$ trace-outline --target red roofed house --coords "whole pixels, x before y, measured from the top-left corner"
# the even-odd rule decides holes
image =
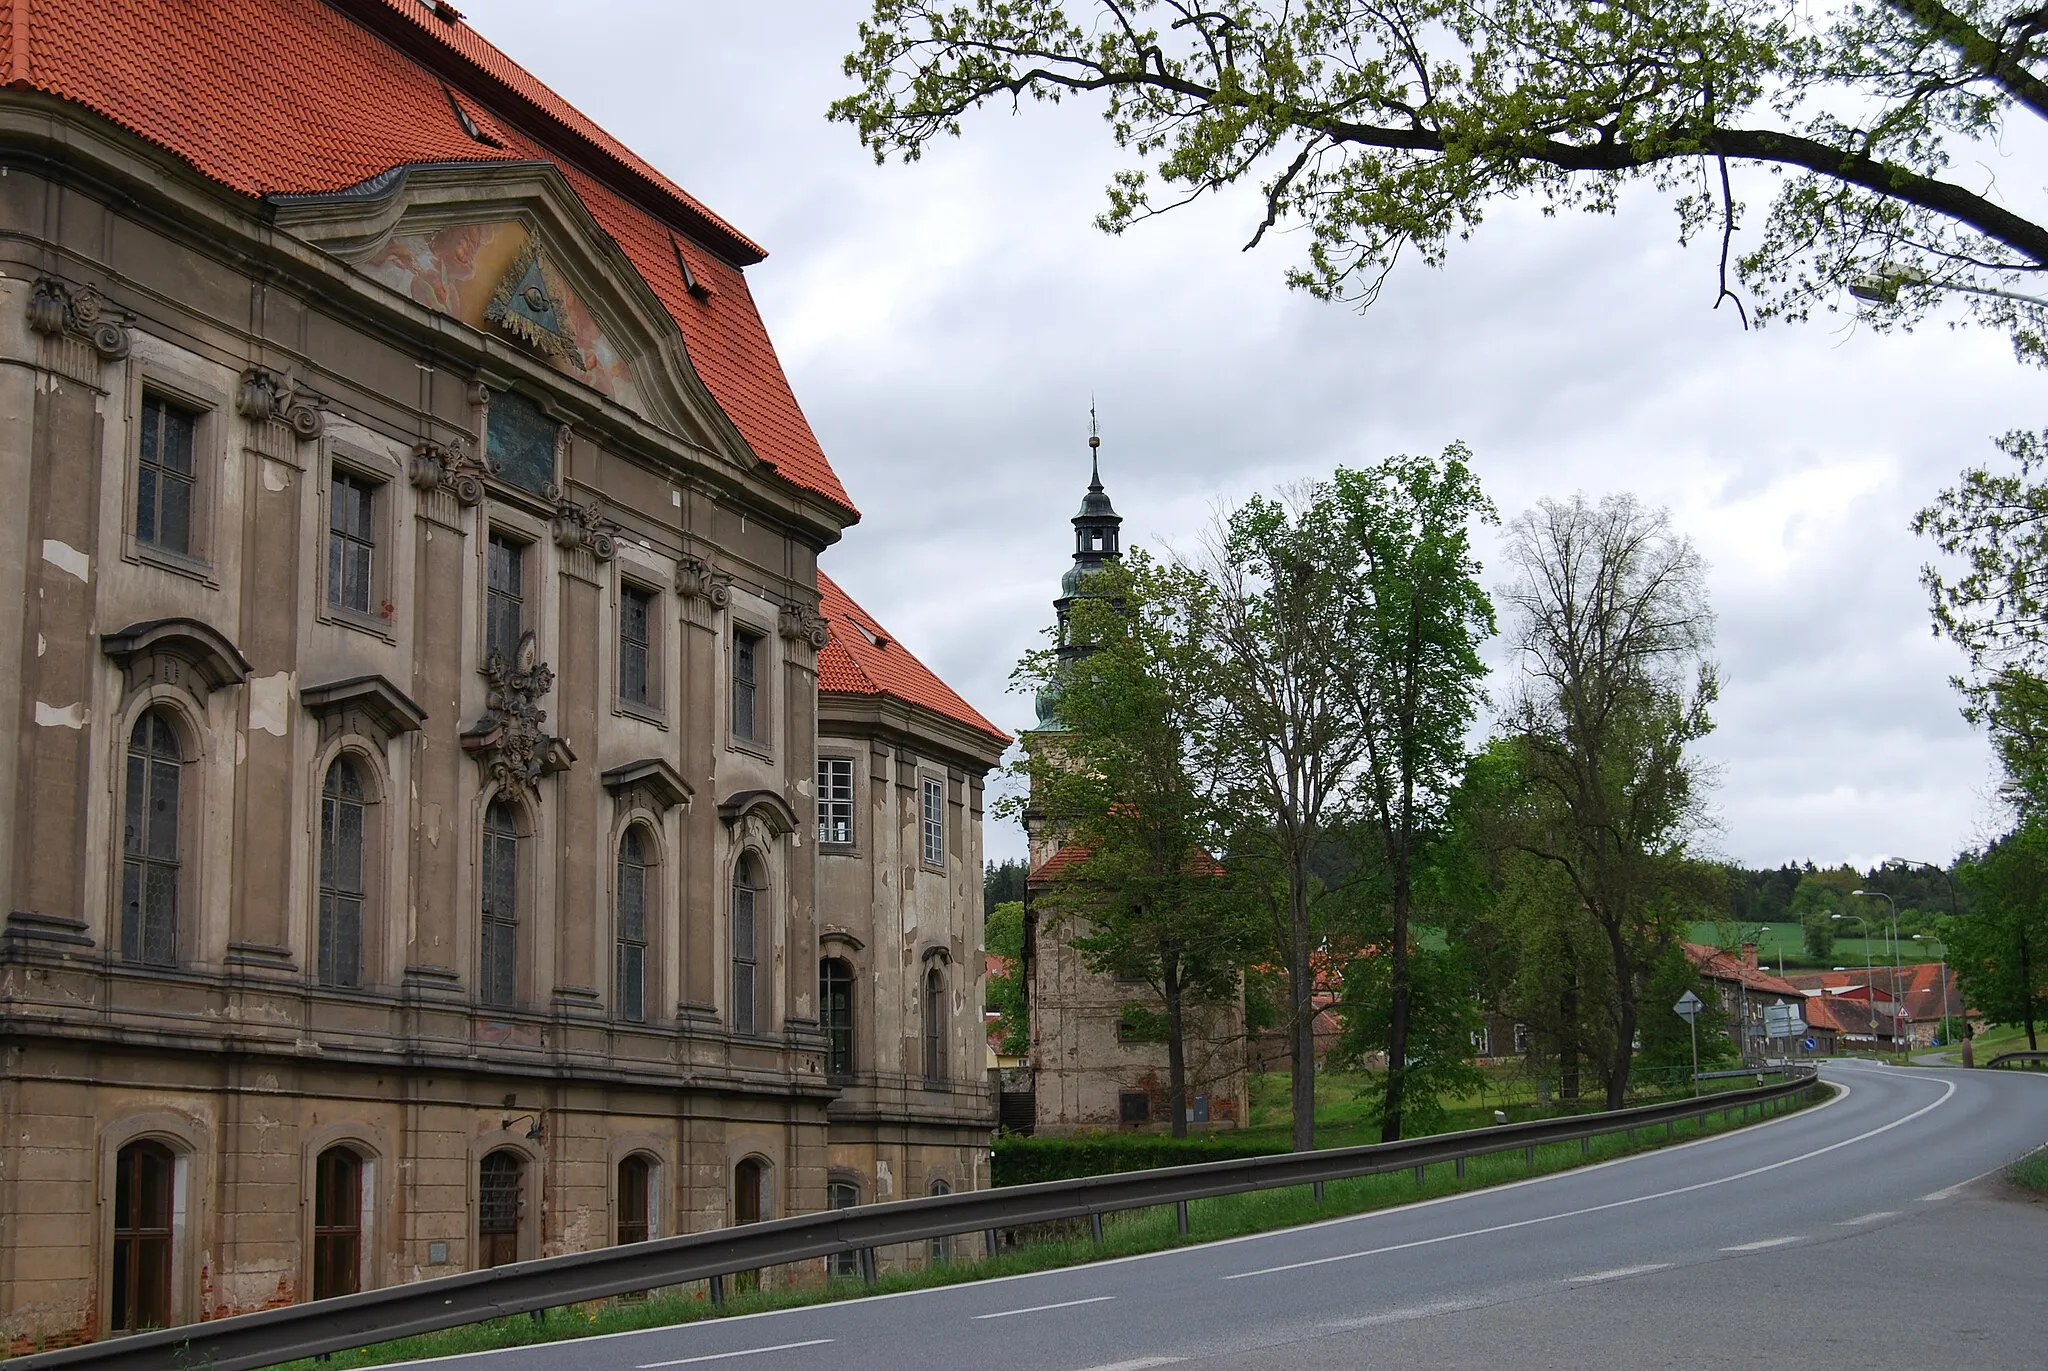
[[[1884,965],[1849,970],[1799,974],[1787,978],[1807,993],[1823,992],[1830,997],[1872,998],[1881,1006],[1897,1005],[1896,1014],[1908,1026],[1898,1035],[1918,1047],[1932,1046],[1941,1034],[1944,1017],[1979,1017],[1967,1009],[1953,968],[1943,963],[1918,963],[1895,967]]]
[[[1765,1008],[1777,1004],[1804,1008],[1805,1000],[1797,986],[1759,968],[1756,944],[1744,943],[1737,954],[1690,942],[1683,945],[1684,952],[1703,980],[1717,991],[1723,1011],[1739,1030],[1739,1049],[1744,1061],[1769,1053],[1800,1055],[1821,1049],[1803,1049],[1804,1034],[1798,1041],[1772,1040],[1767,1036]]]
[[[0,1036],[0,1354],[862,1199],[988,1183],[978,943],[981,778],[1007,741],[820,575],[816,561],[858,517],[791,392],[748,289],[763,250],[511,63],[442,3],[419,0],[0,0],[0,465],[10,497],[0,519],[0,675],[14,738],[0,753]]]
[[[1163,1014],[1165,1000],[1144,981],[1126,981],[1090,969],[1066,940],[1075,924],[1046,921],[1040,903],[1058,876],[1085,858],[1085,852],[1065,843],[1040,814],[1027,814],[1030,867],[1025,896],[1025,981],[1030,1013],[1030,1066],[1036,1132],[1054,1134],[1101,1128],[1164,1129],[1172,1125],[1167,1044],[1135,1029],[1131,1007]],[[1248,1123],[1247,1049],[1242,991],[1229,1004],[1188,1007],[1183,1035],[1190,1124],[1197,1128],[1236,1128]],[[1062,626],[1088,576],[1119,556],[1120,522],[1096,470],[1075,518],[1075,552],[1055,607]],[[1025,739],[1027,746],[1047,746],[1060,729],[1053,716],[1054,695],[1041,695],[1037,728]],[[1061,652],[1070,656],[1087,651],[1085,645],[1065,643]]]

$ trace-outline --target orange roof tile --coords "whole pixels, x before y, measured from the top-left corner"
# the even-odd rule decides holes
[[[696,370],[757,455],[783,478],[858,517],[790,389],[740,270],[763,255],[761,249],[653,169],[464,24],[439,18],[425,0],[239,0],[232,4],[195,4],[187,0],[0,0],[0,29],[10,38],[7,83],[76,102],[186,161],[203,175],[247,196],[340,191],[399,166],[424,163],[552,161],[675,318]],[[460,92],[466,109],[498,147],[470,138],[450,108],[450,87]],[[711,296],[698,301],[683,286],[670,231]]]
[[[821,598],[820,611],[828,627],[827,643],[817,656],[820,692],[884,696],[921,706],[988,736],[1006,746],[1012,739],[977,712],[912,654],[821,570],[816,577]]]
[[[1688,942],[1683,945],[1685,954],[1703,976],[1710,979],[1741,983],[1752,990],[1792,997],[1800,996],[1800,989],[1790,982],[1754,967],[1745,965],[1740,958],[1715,948]]]

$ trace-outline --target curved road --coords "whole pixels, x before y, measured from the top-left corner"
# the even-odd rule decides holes
[[[1848,1093],[1829,1104],[1716,1138],[1501,1188],[1280,1232],[1043,1274],[437,1362],[468,1371],[669,1371],[802,1371],[881,1366],[893,1371],[1142,1371],[1146,1368],[1512,1368],[1823,1366],[1849,1368],[2048,1368],[2048,1204],[2018,1196],[1998,1173],[2015,1157],[2048,1140],[2048,1076],[1885,1067],[1843,1062],[1822,1071]]]

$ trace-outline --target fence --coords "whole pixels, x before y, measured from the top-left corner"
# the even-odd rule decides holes
[[[30,1355],[0,1364],[0,1371],[151,1371],[182,1365],[239,1371],[502,1317],[846,1253],[862,1254],[861,1269],[872,1272],[874,1248],[1053,1221],[1088,1218],[1098,1242],[1104,1214],[1174,1204],[1185,1233],[1188,1202],[1266,1189],[1312,1184],[1319,1198],[1327,1182],[1449,1163],[1462,1175],[1470,1158],[1520,1150],[1532,1164],[1537,1146],[1664,1126],[1688,1119],[1778,1109],[1817,1087],[1810,1069],[1777,1084],[1606,1113],[1522,1123],[1398,1142],[1162,1168],[870,1205],[552,1257]]]

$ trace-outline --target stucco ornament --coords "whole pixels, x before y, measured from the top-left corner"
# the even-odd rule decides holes
[[[687,597],[703,597],[715,609],[723,609],[730,604],[732,582],[730,577],[720,573],[705,559],[686,553],[678,562],[675,584],[678,593]]]
[[[822,650],[827,640],[827,629],[825,621],[816,611],[807,606],[792,602],[782,605],[777,625],[781,636],[789,640],[807,642],[814,650]]]
[[[463,747],[478,758],[490,779],[538,803],[540,778],[559,768],[560,742],[543,729],[548,715],[539,702],[553,686],[553,669],[537,660],[537,640],[531,629],[522,635],[512,662],[495,655],[484,665],[488,688],[486,711],[462,737]]]
[[[128,315],[112,310],[93,287],[72,287],[52,277],[41,277],[34,284],[26,315],[32,330],[52,338],[70,333],[87,341],[104,361],[118,360],[129,353]]]
[[[558,484],[548,486],[547,496],[557,507],[550,524],[554,543],[566,552],[585,547],[600,562],[609,562],[616,553],[615,524],[601,515],[601,502],[577,503]]]
[[[480,504],[486,493],[482,478],[494,473],[494,467],[487,455],[478,453],[468,439],[458,439],[449,445],[425,440],[415,446],[409,466],[409,481],[417,489],[426,492],[439,488],[448,490],[462,507],[469,508]]]
[[[529,242],[502,278],[485,310],[485,319],[548,358],[572,363],[581,368],[583,361],[567,317],[565,293],[557,283],[538,245]]]
[[[259,366],[250,368],[243,374],[234,405],[239,415],[254,422],[278,421],[288,426],[297,438],[309,440],[319,437],[324,427],[324,413],[321,407],[322,398],[297,384],[293,367],[280,372]]]

